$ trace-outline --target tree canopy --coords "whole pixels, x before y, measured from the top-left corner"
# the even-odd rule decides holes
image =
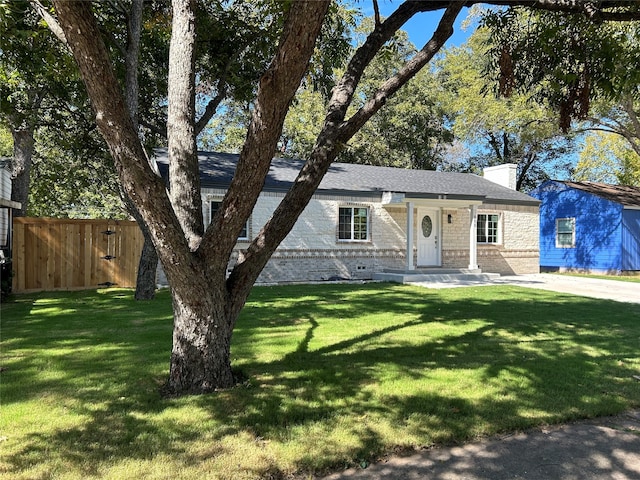
[[[70,57],[40,21],[40,16],[32,10],[27,2],[11,2],[1,1],[0,6],[0,82],[0,123],[7,127],[12,136],[12,160],[11,164],[13,184],[12,199],[23,205],[16,215],[25,215],[28,209],[30,173],[34,146],[34,132],[45,120],[51,123],[58,122],[59,128],[64,128],[60,118],[87,98],[77,84],[78,79]]]
[[[501,95],[510,96],[517,92],[533,92],[535,100],[548,104],[559,113],[559,125],[565,133],[573,128],[583,132],[614,133],[626,141],[627,147],[622,149],[619,141],[597,133],[587,139],[576,174],[580,179],[589,171],[599,178],[594,169],[598,161],[609,163],[602,154],[598,154],[592,146],[611,147],[618,145],[606,155],[609,159],[614,152],[623,156],[615,161],[621,165],[626,165],[617,176],[608,176],[610,180],[633,182],[639,175],[631,172],[637,164],[628,150],[640,155],[640,123],[638,119],[638,102],[640,98],[640,24],[630,21],[594,22],[588,17],[566,16],[557,12],[529,10],[520,7],[499,11],[494,11],[485,16],[485,23],[491,32],[493,45],[489,55],[494,71],[499,72],[498,84]],[[638,11],[639,4],[627,6]]]
[[[583,147],[573,173],[574,180],[640,186],[640,157],[621,136],[605,131],[596,131],[585,138]]]
[[[467,145],[469,154],[448,168],[463,171],[469,171],[480,174],[483,167],[512,162],[518,166],[517,190],[530,190],[540,183],[561,171],[569,172],[566,155],[571,149],[572,143],[571,136],[561,133],[558,127],[558,115],[547,103],[534,99],[536,91],[545,87],[538,86],[526,93],[513,92],[508,98],[497,95],[494,91],[491,76],[486,74],[490,67],[487,53],[492,47],[487,29],[479,28],[463,46],[448,49],[437,64],[438,78],[438,97],[448,115],[455,137]]]
[[[634,19],[640,9],[640,4],[631,2],[626,5],[628,16],[618,9],[615,22],[603,22],[603,18],[584,16],[568,16],[556,11],[529,9],[522,6],[490,11],[484,18],[484,24],[490,29],[493,48],[489,51],[491,61],[499,75],[499,92],[508,97],[514,90],[527,91],[535,89],[537,97],[549,102],[560,113],[560,127],[567,132],[573,119],[582,120],[588,116],[591,100],[601,97],[615,99],[632,92],[637,95],[640,77],[640,28],[636,22],[626,21]],[[541,84],[546,87],[542,89],[536,89]]]
[[[452,140],[451,132],[445,125],[445,114],[436,98],[436,79],[431,71],[426,69],[421,71],[398,92],[386,101],[384,107],[355,134],[338,154],[337,160],[343,162],[425,169],[435,169],[440,165],[443,150]],[[313,149],[317,135],[321,130],[328,99],[326,91],[318,88],[314,82],[303,82],[294,99],[285,120],[277,151],[278,155],[290,158],[306,158]],[[360,108],[382,82],[400,69],[417,51],[404,31],[399,30],[386,44],[380,54],[373,59],[356,90],[353,103],[350,108],[353,112]],[[235,152],[239,152],[243,143],[251,113],[251,105],[245,102],[233,102],[225,105],[225,113],[215,119],[202,140],[202,144],[211,149]],[[353,31],[354,38],[363,41],[374,26],[374,18],[364,18]],[[327,72],[327,80],[336,81],[344,71],[335,61],[330,78]],[[347,50],[352,54],[357,48],[356,43]]]

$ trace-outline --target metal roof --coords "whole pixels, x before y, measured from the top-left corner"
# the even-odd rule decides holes
[[[323,192],[347,195],[380,194],[387,192],[404,193],[407,197],[481,200],[485,203],[518,204],[523,205],[539,205],[539,201],[533,197],[497,184],[473,174],[406,169],[334,162],[320,184],[317,192]],[[227,188],[234,174],[239,155],[202,151],[198,153],[200,166],[201,187]],[[263,190],[272,191],[288,190],[305,161],[280,158],[273,158]],[[156,159],[162,172],[166,175],[168,160],[166,149],[156,149]]]

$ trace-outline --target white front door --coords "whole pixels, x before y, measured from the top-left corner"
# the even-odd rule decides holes
[[[440,266],[440,260],[439,256],[440,248],[439,240],[440,236],[440,227],[439,223],[440,215],[439,210],[435,209],[419,208],[417,222],[417,260],[418,266]]]

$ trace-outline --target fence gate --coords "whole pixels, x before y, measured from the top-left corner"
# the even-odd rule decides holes
[[[136,223],[131,221],[30,218],[14,218],[13,291],[17,293],[40,290],[65,290],[95,288],[106,286],[135,287],[139,257],[144,241],[142,233]]]

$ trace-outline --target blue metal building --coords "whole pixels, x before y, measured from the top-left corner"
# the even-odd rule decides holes
[[[540,262],[541,270],[581,270],[595,272],[617,273],[640,270],[640,188],[589,182],[575,182],[550,180],[541,185],[530,194],[541,201],[540,212]]]

